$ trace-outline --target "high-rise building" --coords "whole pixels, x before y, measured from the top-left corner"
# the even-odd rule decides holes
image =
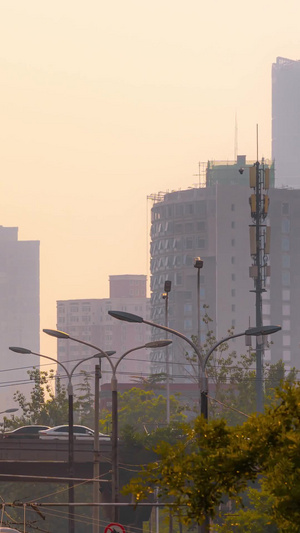
[[[27,374],[28,369],[39,366],[39,360],[36,356],[28,355],[19,355],[8,350],[10,346],[19,346],[28,348],[39,353],[40,318],[39,285],[39,241],[18,241],[18,227],[0,227],[0,338],[1,360],[1,386],[0,391],[2,410],[14,407],[12,399],[15,392],[19,390],[26,395],[32,386],[26,385],[29,381]]]
[[[286,370],[293,367],[300,371],[299,347],[300,343],[300,332],[298,324],[298,319],[300,312],[300,285],[299,281],[300,273],[300,190],[282,189],[270,189],[270,198],[269,221],[271,228],[271,251],[270,255],[271,275],[264,294],[262,307],[265,326],[271,323],[282,325],[282,331],[273,336],[271,350],[265,352],[265,360],[275,362],[280,359],[284,361]]]
[[[246,162],[245,156],[238,156],[237,162],[209,162],[207,166],[206,186],[151,196],[153,201],[151,228],[151,299],[152,321],[165,324],[165,303],[162,297],[165,281],[169,280],[172,284],[169,296],[169,326],[190,337],[197,334],[197,271],[194,267],[194,258],[200,256],[204,263],[200,278],[200,296],[202,317],[206,311],[212,320],[208,325],[219,339],[226,335],[229,328],[234,326],[236,332],[242,332],[250,325],[255,326],[255,296],[253,280],[250,276],[252,261],[250,253],[249,225],[253,224],[250,214],[249,198],[251,193],[248,167],[253,166],[254,162]],[[295,365],[299,367],[298,347],[300,340],[295,320],[300,311],[298,288],[298,273],[300,269],[299,241],[300,209],[300,192],[274,188],[274,167],[270,163],[270,209],[266,224],[271,225],[271,250],[270,254],[271,276],[267,276],[262,308],[264,325],[282,323],[283,331],[273,336],[271,350],[265,350],[265,360],[274,362],[283,357],[287,367]],[[189,345],[173,337],[173,344],[169,349],[171,363],[170,370],[175,380],[189,380],[192,370],[184,355],[190,351]],[[152,352],[151,372],[164,372],[166,368],[164,351]],[[246,350],[244,338],[233,340],[229,347],[243,354]],[[201,343],[205,341],[206,325],[201,324]],[[153,330],[157,336],[159,330]]]
[[[150,313],[150,301],[146,294],[146,275],[113,275],[109,277],[110,289],[110,298],[94,299],[61,300],[57,302],[57,328],[68,333],[73,337],[87,342],[99,347],[104,351],[113,351],[117,353],[112,357],[113,363],[124,353],[128,350],[143,345],[150,340],[150,332],[148,327],[141,324],[130,324],[116,320],[107,314],[109,310],[115,310],[126,311],[149,319]],[[150,367],[149,351],[142,349],[129,354],[119,365],[117,376],[119,382],[128,382],[132,380],[132,376],[148,376]],[[78,360],[83,359],[96,352],[90,348],[72,341],[58,340],[58,361],[63,362],[71,371]],[[74,377],[75,391],[81,380],[80,371],[94,373],[96,359],[91,359],[79,366],[78,371]],[[110,381],[111,373],[108,361],[102,358],[102,383]],[[58,368],[59,373],[63,378],[63,372]]]
[[[276,178],[277,184],[296,188],[300,188],[300,152],[299,148],[300,142],[300,61],[296,61],[280,57],[277,57],[276,62],[272,66],[272,159],[275,160]]]

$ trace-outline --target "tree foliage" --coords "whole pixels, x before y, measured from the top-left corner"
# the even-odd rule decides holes
[[[206,370],[210,385],[209,402],[209,417],[218,419],[225,418],[230,425],[242,424],[246,416],[256,412],[256,353],[249,349],[245,354],[238,354],[235,350],[231,350],[231,340],[221,344],[214,350],[209,359]],[[293,382],[296,378],[296,372],[293,367],[286,376],[283,361],[272,364],[265,363],[263,368],[264,400],[265,405],[271,405],[275,399],[275,390],[285,381]],[[204,306],[203,327],[206,333],[205,341],[199,348],[203,359],[217,341],[211,326],[212,321],[208,313],[208,306]],[[196,354],[186,357],[192,368],[191,374],[194,380],[198,382],[198,360]],[[227,336],[234,335],[234,327],[227,330]],[[197,337],[191,338],[197,345]]]
[[[37,424],[53,426],[68,423],[68,397],[66,388],[61,382],[60,377],[55,375],[54,370],[44,371],[35,368],[27,372],[33,384],[29,399],[21,391],[16,391],[14,395],[14,401],[18,404],[22,414],[11,418],[5,418],[5,428],[14,428],[24,425]],[[74,399],[74,414],[80,413],[80,422],[87,425],[93,420],[93,399],[89,382],[89,377],[83,373],[81,385],[79,387],[81,395]],[[53,381],[55,381],[55,390],[53,390]]]
[[[278,404],[266,409],[266,413],[258,416],[253,415],[241,425],[234,427],[230,426],[223,420],[207,421],[198,416],[193,425],[185,425],[186,436],[174,445],[160,443],[156,449],[158,460],[148,465],[139,477],[129,483],[125,492],[134,494],[137,501],[141,501],[158,487],[160,499],[165,502],[174,502],[176,511],[186,523],[201,522],[205,516],[214,517],[218,511],[218,507],[226,496],[237,505],[241,504],[242,494],[247,488],[249,483],[259,479],[265,495],[271,498],[270,513],[270,520],[283,532],[299,531],[300,511],[300,386],[287,383],[282,390],[278,391]]]
[[[150,433],[160,427],[166,427],[166,400],[164,396],[160,395],[157,396],[153,390],[143,390],[135,387],[118,395],[118,423],[121,431],[129,427],[136,431],[144,433]],[[172,395],[170,398],[170,417],[171,423],[184,421],[185,417],[183,414],[183,408],[179,400]],[[103,431],[107,431],[111,426],[111,413],[107,411],[102,413],[104,415],[100,421],[100,425]]]

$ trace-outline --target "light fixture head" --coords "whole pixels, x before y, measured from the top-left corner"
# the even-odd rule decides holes
[[[10,350],[16,353],[23,354],[32,354],[32,351],[28,349],[20,347],[9,347],[9,351]]]
[[[196,257],[194,260],[194,267],[200,270],[203,266],[203,261],[200,257]]]
[[[267,326],[253,327],[249,328],[245,331],[245,335],[261,336],[262,335],[269,335],[279,331],[282,329],[281,326],[277,325],[265,325]]]
[[[70,335],[69,334],[62,331],[49,329],[43,329],[43,332],[49,335],[59,339],[69,339],[70,337]]]
[[[171,291],[172,283],[170,280],[166,280],[164,283],[164,292],[169,293]]]
[[[113,317],[119,320],[134,323],[140,323],[144,322],[144,319],[141,317],[140,316],[125,312],[121,311],[108,311],[108,314]]]
[[[166,340],[159,340],[150,342],[145,344],[145,348],[160,348],[168,346],[172,343],[172,341],[168,339],[164,339]]]
[[[115,351],[105,351],[105,354],[110,357],[111,356],[115,354],[117,352]],[[98,353],[93,356],[96,358],[105,358],[105,355],[102,353]]]

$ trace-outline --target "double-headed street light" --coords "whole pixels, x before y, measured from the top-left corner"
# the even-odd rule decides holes
[[[72,479],[74,476],[74,433],[73,429],[74,423],[74,414],[73,410],[74,398],[72,380],[73,375],[78,366],[86,361],[94,358],[95,357],[105,357],[109,358],[107,354],[98,348],[97,349],[98,353],[78,361],[71,371],[68,370],[64,364],[52,357],[37,353],[25,348],[19,347],[8,347],[12,351],[21,354],[30,354],[47,359],[54,362],[63,368],[67,375],[68,379],[68,385],[67,389],[68,393],[68,420],[69,418],[68,453],[69,477],[70,477],[69,484],[69,507],[68,513],[69,521],[69,533],[74,533],[75,529],[74,518],[74,482]]]
[[[173,342],[170,340],[157,340],[159,341],[150,342],[131,349],[127,351],[119,358],[115,365],[104,351],[102,356],[106,357],[109,362],[112,372],[111,384],[112,400],[112,497],[113,503],[118,504],[119,502],[119,489],[118,462],[119,464],[118,455],[118,385],[116,372],[120,363],[128,354],[141,349],[150,348],[154,349],[164,347],[169,345]],[[82,340],[72,337],[67,333],[55,330],[44,329],[43,331],[48,334],[57,338],[71,340],[87,346],[96,350],[101,351],[98,347]],[[119,508],[115,504],[114,509],[113,521],[118,522]]]
[[[137,315],[121,311],[108,311],[109,315],[120,320],[133,323],[142,323],[167,331],[184,340],[190,345],[197,355],[200,364],[201,376],[201,414],[203,414],[205,418],[208,418],[207,405],[208,385],[208,381],[205,374],[208,361],[212,353],[218,346],[227,341],[242,336],[252,336],[259,337],[269,335],[281,330],[281,326],[268,325],[268,326],[255,327],[249,328],[243,332],[228,336],[217,342],[207,353],[204,358],[202,358],[199,347],[190,339],[180,332],[177,331],[165,326],[149,321]]]
[[[137,315],[120,311],[107,311],[111,316],[120,320],[133,323],[142,323],[167,331],[176,336],[186,341],[190,345],[197,355],[199,364],[201,383],[200,399],[201,413],[205,419],[208,419],[208,380],[206,374],[206,366],[211,355],[218,346],[227,341],[242,336],[250,336],[252,335],[258,338],[262,336],[269,335],[281,330],[281,326],[265,326],[249,328],[243,332],[226,337],[216,343],[207,353],[203,359],[200,352],[200,342],[196,344],[190,339],[181,333],[168,327],[148,321]],[[209,522],[207,518],[200,526],[198,530],[202,533],[208,533],[209,529]]]

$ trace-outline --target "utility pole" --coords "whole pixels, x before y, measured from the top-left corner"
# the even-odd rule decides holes
[[[266,276],[270,276],[270,266],[267,264],[270,251],[270,226],[267,226],[265,222],[268,213],[269,201],[268,191],[270,184],[270,169],[265,165],[263,160],[261,164],[258,160],[253,166],[249,168],[250,174],[250,188],[254,189],[250,197],[251,214],[254,224],[250,225],[250,252],[252,257],[253,263],[250,269],[250,275],[254,280],[254,290],[250,291],[255,293],[256,319],[256,327],[261,327],[263,322],[262,317],[262,295],[265,291]],[[263,394],[263,364],[264,346],[262,336],[256,337],[256,390],[257,412],[262,412],[264,403]]]
[[[166,371],[166,409],[167,413],[166,420],[168,425],[170,422],[170,371],[169,358],[169,354],[168,345],[165,349]],[[165,326],[168,327],[168,316],[169,298],[169,294],[171,290],[171,281],[166,280],[164,284],[164,293],[161,295],[165,302]],[[168,339],[168,332],[166,335],[166,339]]]

